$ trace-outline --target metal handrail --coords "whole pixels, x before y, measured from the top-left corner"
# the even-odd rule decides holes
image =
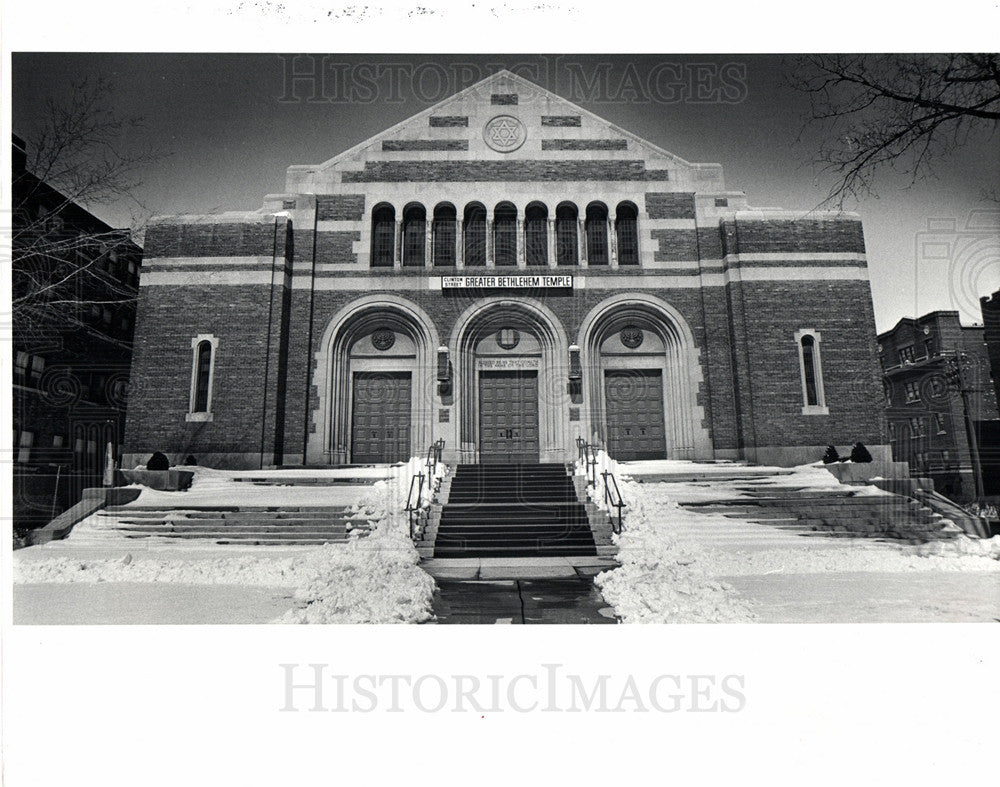
[[[596,487],[596,477],[597,473],[596,468],[598,463],[597,452],[598,446],[590,443],[584,442],[581,448],[582,459],[585,463],[585,473],[587,477],[587,482],[589,486]]]
[[[434,493],[439,489],[440,481],[437,477],[436,469],[441,460],[446,440],[442,438],[429,445],[427,452],[424,468],[427,472],[419,472],[412,475],[405,509],[409,516],[410,534],[411,540],[416,540],[423,520],[426,516],[426,512],[422,507],[423,494],[425,479],[429,498],[433,499]]]
[[[412,476],[405,509],[408,512],[409,518],[410,537],[413,541],[416,537],[419,524],[424,481],[424,473],[420,472]],[[414,490],[416,493],[416,498],[414,501]]]
[[[614,506],[617,510],[617,528],[613,517],[612,520],[612,529],[615,534],[621,534],[623,525],[622,522],[622,510],[626,505],[623,500],[615,477],[613,473],[609,471],[602,471],[601,475],[604,482],[604,501],[609,507]]]

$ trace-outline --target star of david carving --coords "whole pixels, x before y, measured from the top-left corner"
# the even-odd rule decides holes
[[[514,116],[502,115],[494,118],[487,123],[484,129],[484,138],[489,147],[499,152],[505,153],[515,151],[525,142],[526,134],[523,123]]]
[[[520,136],[520,129],[512,122],[506,119],[502,119],[499,123],[493,125],[490,130],[490,137],[496,144],[502,147],[508,147],[516,143]]]

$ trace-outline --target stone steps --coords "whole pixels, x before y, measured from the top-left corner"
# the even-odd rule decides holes
[[[569,475],[565,465],[517,465],[459,466],[441,487],[440,498],[444,503],[433,508],[417,546],[422,555],[437,557],[580,557],[614,554],[610,524],[593,513],[581,500],[575,479]]]

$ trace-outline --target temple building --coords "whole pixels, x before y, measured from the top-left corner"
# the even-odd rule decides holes
[[[735,459],[784,465],[819,460],[827,443],[843,448],[861,440],[877,458],[889,459],[873,312],[861,220],[853,213],[750,208],[744,192],[727,190],[720,165],[691,163],[510,72],[501,71],[321,164],[289,166],[284,193],[265,195],[260,211],[157,217],[146,234],[126,435],[126,467],[162,450],[175,462],[193,453],[200,464],[235,468],[392,462],[425,453],[432,442],[444,439],[444,460],[455,462],[562,462],[576,458],[578,439],[600,444],[616,459]]]

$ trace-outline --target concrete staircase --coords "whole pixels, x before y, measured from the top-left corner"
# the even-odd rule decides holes
[[[898,495],[878,495],[864,494],[868,487],[814,490],[806,488],[770,486],[762,482],[736,486],[739,497],[707,502],[691,502],[682,504],[686,509],[746,520],[771,527],[770,538],[776,542],[783,541],[780,531],[786,531],[793,540],[805,532],[837,537],[876,537],[920,541],[953,537],[962,531],[953,522],[913,499]]]
[[[124,538],[149,543],[159,539],[192,545],[207,542],[223,545],[272,546],[315,545],[344,541],[352,530],[367,530],[367,521],[354,516],[346,507],[316,506],[192,506],[181,508],[127,505],[108,507],[92,515],[89,522],[72,538],[76,545],[95,544]]]
[[[490,464],[486,465],[460,465],[444,479],[438,494],[439,502],[433,505],[417,547],[422,556],[440,558],[502,557],[580,557],[616,554],[612,543],[610,522],[605,515],[579,495],[574,479],[563,464]]]

